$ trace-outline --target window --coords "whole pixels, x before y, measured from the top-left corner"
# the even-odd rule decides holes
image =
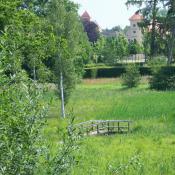
[[[133,31],[133,33],[136,33],[136,31]]]
[[[133,24],[133,27],[136,27],[136,24]]]

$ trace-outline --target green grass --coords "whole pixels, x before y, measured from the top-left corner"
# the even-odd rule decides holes
[[[67,107],[68,110],[73,108],[76,119],[76,123],[93,119],[129,119],[133,121],[133,129],[132,133],[123,135],[97,136],[85,137],[82,141],[79,153],[77,155],[78,165],[73,169],[72,174],[79,175],[79,174],[88,175],[111,175],[115,174],[124,175],[175,175],[175,96],[175,92],[170,91],[164,92],[150,91],[146,82],[144,82],[137,88],[129,89],[125,89],[121,86],[120,81],[116,80],[105,82],[98,81],[90,82],[85,82],[77,86],[76,90],[73,94]],[[60,127],[65,122],[59,119],[59,108],[60,104],[58,99],[54,93],[54,91],[50,91],[46,96],[53,97],[52,105],[49,114],[49,123],[45,133],[49,140],[49,141],[53,143],[53,149],[55,148],[54,145],[59,139],[57,132],[57,126]]]

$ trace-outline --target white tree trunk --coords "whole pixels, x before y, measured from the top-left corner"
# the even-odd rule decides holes
[[[36,71],[35,58],[34,60],[34,64],[33,71],[33,76],[35,82],[36,80]]]
[[[61,100],[61,114],[62,118],[65,118],[65,112],[64,99],[64,94],[63,81],[63,75],[61,71],[60,76],[60,86]]]

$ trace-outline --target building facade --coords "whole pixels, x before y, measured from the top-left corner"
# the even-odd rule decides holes
[[[143,40],[143,35],[140,28],[138,24],[139,23],[143,20],[143,16],[141,16],[137,11],[130,19],[129,17],[130,22],[130,26],[126,34],[126,36],[128,40],[128,41],[132,41],[135,40],[140,44],[142,44]]]

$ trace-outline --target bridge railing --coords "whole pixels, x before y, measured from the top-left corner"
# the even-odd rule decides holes
[[[91,121],[84,122],[74,125],[76,131],[81,134],[95,134],[106,133],[110,134],[111,133],[125,133],[130,132],[131,128],[131,125],[132,121],[128,120],[89,120]]]

